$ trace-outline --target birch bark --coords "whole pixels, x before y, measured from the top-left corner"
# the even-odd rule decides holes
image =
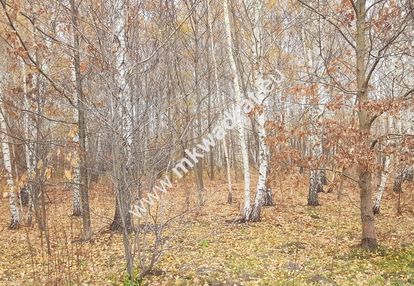
[[[77,105],[77,113],[78,131],[79,147],[78,151],[79,161],[79,184],[78,186],[81,199],[81,205],[83,229],[82,240],[89,240],[92,235],[92,230],[89,206],[88,182],[87,163],[86,152],[87,154],[86,141],[86,120],[85,109],[86,109],[84,93],[83,92],[82,80],[80,68],[80,42],[78,32],[78,12],[75,0],[71,0],[72,17],[74,46],[74,68],[76,83]]]
[[[72,216],[81,216],[82,212],[81,210],[80,189],[80,184],[81,184],[80,180],[81,174],[80,175],[79,160],[80,160],[79,155],[79,129],[73,139],[76,146],[74,153],[74,157],[75,157],[73,161],[74,163],[72,167],[73,174],[72,195]],[[75,67],[73,67],[72,72],[72,77],[73,82],[76,82],[76,76]],[[74,111],[74,118],[75,122],[78,122],[78,118],[79,114],[76,108]]]
[[[116,199],[116,207],[114,219],[111,225],[111,230],[121,230],[123,237],[123,243],[128,275],[131,280],[134,278],[134,263],[131,242],[128,234],[132,231],[132,219],[129,211],[131,207],[131,179],[133,177],[134,159],[132,149],[133,141],[133,114],[134,110],[130,87],[128,50],[127,32],[128,26],[128,1],[124,0],[116,0],[114,3],[115,14],[114,23],[115,33],[118,43],[115,58],[116,65],[115,78],[116,98],[111,97],[113,127],[119,134],[114,134],[113,151],[113,171]]]
[[[3,158],[3,162],[6,173],[6,179],[8,191],[9,205],[11,220],[9,227],[11,229],[15,229],[19,226],[20,222],[20,215],[17,200],[17,196],[15,192],[15,185],[12,172],[11,155],[8,141],[9,139],[7,129],[7,125],[5,119],[5,109],[0,105],[0,119],[1,135],[0,133],[2,148]],[[3,96],[0,100],[3,101]]]
[[[391,158],[388,154],[384,159],[383,169],[381,173],[379,187],[376,196],[373,209],[373,213],[375,214],[379,214],[380,210],[381,203],[384,191],[385,191],[386,183],[388,179],[389,173],[389,168],[391,160]]]
[[[208,25],[210,36],[210,46],[214,72],[214,77],[216,92],[216,94],[223,103],[224,105],[224,97],[220,91],[220,87],[218,75],[218,69],[216,57],[215,52],[215,46],[213,29],[211,16],[211,12],[210,1],[206,0],[207,4],[207,9]],[[228,190],[227,201],[230,205],[232,202],[232,187],[231,168],[228,149],[226,137],[224,137],[222,141],[223,147],[224,157],[226,164],[226,168],[227,182]],[[224,115],[224,112],[221,114]]]
[[[310,130],[311,128],[310,143],[310,147],[312,155],[313,160],[318,160],[322,154],[322,146],[320,138],[319,129],[318,125],[319,125],[320,110],[319,105],[319,96],[317,102],[317,103],[311,107],[310,118],[311,123]],[[308,196],[308,206],[319,206],[318,193],[323,190],[322,178],[320,170],[314,167],[310,171],[309,189]]]
[[[25,150],[26,169],[27,175],[26,191],[28,194],[28,224],[31,225],[32,221],[32,217],[34,209],[34,202],[33,198],[34,194],[34,189],[33,185],[35,180],[35,172],[36,158],[35,153],[36,147],[35,138],[37,137],[36,132],[36,124],[32,118],[32,114],[36,113],[36,108],[32,106],[31,101],[29,97],[29,91],[33,87],[33,83],[36,82],[36,75],[33,75],[33,79],[29,80],[27,76],[26,64],[22,62],[23,81],[24,97],[24,101],[25,113],[23,118],[24,124]]]
[[[265,128],[266,114],[266,107],[264,102],[270,94],[271,82],[263,78],[262,58],[262,20],[263,0],[256,0],[254,8],[254,19],[253,44],[254,69],[255,85],[255,95],[258,101],[261,105],[261,109],[256,117],[257,127],[257,134],[259,149],[258,159],[259,173],[254,204],[250,219],[252,221],[259,221],[261,216],[261,210],[267,190],[267,185],[268,165],[269,149],[266,143],[266,132]]]
[[[242,96],[239,84],[239,79],[237,67],[235,57],[233,50],[233,43],[229,13],[228,0],[223,0],[224,20],[225,24],[226,38],[227,50],[231,69],[232,73],[233,83],[233,87],[235,95],[236,106],[235,106],[237,118],[237,129],[239,133],[241,150],[242,155],[244,178],[244,201],[243,220],[247,221],[249,219],[251,211],[250,186],[250,179],[249,160],[248,155],[247,142],[244,129],[244,123],[245,121],[243,115],[241,114],[242,110]]]

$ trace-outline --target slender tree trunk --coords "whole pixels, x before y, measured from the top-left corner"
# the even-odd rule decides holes
[[[195,165],[195,171],[197,191],[197,196],[198,206],[204,206],[205,202],[204,201],[204,191],[203,168],[203,158],[199,158]],[[201,101],[199,86],[198,73],[198,57],[196,61],[194,68],[195,81],[197,101],[198,102],[200,103]],[[197,112],[197,126],[198,136],[202,135],[201,134],[201,127],[202,123],[201,116],[200,112]],[[196,48],[196,56],[197,58],[198,56],[198,48]],[[198,42],[196,40],[196,46],[198,46]],[[195,34],[197,33],[196,29]],[[197,35],[194,36],[197,37]]]
[[[312,167],[314,168],[310,170],[309,184],[308,199],[308,206],[319,206],[318,192],[323,192],[323,187],[321,170],[317,169],[313,169],[316,167]],[[318,126],[312,126],[311,131],[310,141],[312,153],[311,155],[314,160],[318,160],[321,155],[321,146],[318,134]],[[319,115],[318,112],[314,112],[314,117],[316,121],[319,121],[316,119]],[[315,125],[318,123],[317,122],[312,123]]]
[[[11,229],[15,229],[19,227],[20,221],[20,213],[18,208],[18,204],[17,197],[15,190],[15,186],[12,172],[11,155],[9,145],[7,133],[7,125],[5,119],[5,109],[0,106],[0,119],[1,135],[0,133],[2,148],[3,158],[3,162],[6,173],[6,179],[8,191],[9,205],[10,210],[11,220],[9,227]]]
[[[322,135],[320,131],[321,119],[320,121],[321,114],[319,90],[319,86],[314,92],[314,94],[310,92],[307,104],[310,104],[309,117],[309,129],[310,133],[309,140],[309,149],[304,148],[305,152],[304,153],[308,152],[313,161],[310,170],[308,196],[308,206],[318,206],[319,202],[318,193],[323,191],[322,174],[319,168],[319,160],[322,155],[323,150],[322,147]],[[310,43],[307,35],[304,29],[302,29],[302,34],[303,47],[305,58],[305,63],[309,73],[311,68],[315,65],[312,52],[313,48]]]
[[[402,191],[402,185],[404,181],[404,177],[405,169],[403,169],[403,171],[397,173],[397,175],[394,180],[393,189],[394,192],[397,193],[401,193]]]
[[[207,121],[209,134],[213,133],[212,132],[212,120],[211,116],[212,106],[211,101],[212,97],[211,84],[211,74],[210,57],[210,53],[207,53],[207,60],[206,58],[207,64],[207,85],[208,99],[207,110],[208,108]],[[209,153],[209,160],[210,180],[214,180],[215,175],[214,170],[214,152],[213,148]],[[206,0],[207,8],[207,20],[206,27],[208,30],[210,34],[209,33],[210,40],[210,44],[215,42],[210,38],[212,37],[210,23],[210,18],[209,20],[210,14],[209,9],[210,9],[208,0]],[[212,55],[214,52],[214,44],[210,45]]]
[[[36,143],[34,142],[36,137],[36,123],[32,119],[30,112],[34,110],[33,109],[30,102],[28,94],[28,87],[33,88],[33,83],[37,80],[29,81],[27,75],[26,66],[24,62],[22,62],[23,75],[24,97],[24,104],[26,111],[24,115],[24,119],[25,145],[25,155],[26,163],[27,179],[26,190],[28,194],[28,208],[27,221],[30,226],[32,223],[32,219],[34,207],[34,188],[33,186],[35,178],[34,176],[35,172],[35,157]]]
[[[111,98],[113,128],[116,130],[114,137],[112,148],[113,156],[112,160],[113,170],[113,177],[115,185],[116,203],[116,208],[114,220],[110,228],[122,226],[123,243],[126,266],[128,275],[131,281],[134,279],[134,263],[133,254],[131,248],[131,242],[128,235],[132,228],[132,221],[130,212],[131,204],[131,190],[134,167],[133,161],[134,157],[132,150],[134,139],[133,112],[134,108],[130,86],[129,73],[129,60],[127,36],[128,34],[128,1],[124,0],[114,0],[115,18],[115,30],[118,43],[116,56],[115,93],[117,98]]]
[[[266,115],[267,111],[265,101],[269,95],[272,83],[270,80],[265,80],[263,76],[262,63],[262,24],[261,17],[262,19],[263,1],[259,0],[255,2],[254,13],[254,27],[252,40],[253,44],[253,51],[255,71],[254,70],[255,84],[256,98],[261,105],[261,109],[256,117],[257,127],[258,155],[258,163],[259,173],[254,204],[250,219],[252,221],[259,221],[261,218],[261,209],[265,202],[265,198],[268,197],[269,190],[267,177],[269,172],[269,166],[268,162],[269,158],[269,148],[266,142],[266,129],[265,131]]]
[[[116,195],[116,206],[115,211],[114,218],[110,226],[110,230],[113,231],[118,232],[122,232],[123,230],[123,223],[121,215],[122,215],[122,212],[125,212]],[[132,225],[131,216],[129,215],[125,215],[124,213],[125,219],[125,223],[128,234],[132,231]],[[129,209],[125,210],[128,211]]]
[[[216,58],[215,53],[215,48],[213,28],[212,23],[211,16],[210,1],[206,0],[208,9],[207,12],[208,25],[210,36],[210,46],[213,64],[214,72],[214,78],[216,91],[216,95],[220,100],[225,105],[224,98],[220,91],[220,87],[218,75],[218,70]],[[228,149],[227,140],[224,136],[223,141],[223,147],[224,157],[226,164],[227,183],[228,187],[227,198],[227,203],[231,204],[233,202],[232,187],[231,170],[231,166]],[[214,169],[213,158],[212,156],[211,162],[212,166],[211,167],[211,173]],[[211,178],[213,181],[214,176],[211,174]]]
[[[197,137],[201,136],[202,131],[201,109],[201,94],[199,76],[199,62],[200,58],[199,47],[199,28],[197,16],[197,8],[192,15],[191,20],[192,20],[192,24],[194,40],[194,63],[193,70],[195,90],[196,99],[198,103],[198,110],[196,110],[197,130]],[[197,196],[198,206],[204,206],[204,191],[203,168],[203,158],[199,158],[195,165],[195,171],[197,190]]]
[[[268,173],[266,177],[266,181],[265,185],[266,189],[264,196],[263,202],[263,206],[272,206],[274,205],[273,198],[273,192],[271,187],[270,172],[270,166],[268,166],[267,171]],[[269,152],[269,161],[271,157],[270,153]]]
[[[265,123],[265,115],[264,111],[259,115],[257,116],[257,120],[258,126],[257,131],[259,143],[259,156],[258,160],[259,164],[259,175],[256,192],[255,200],[251,216],[251,221],[259,221],[261,216],[261,208],[264,203],[264,199],[267,191],[267,187],[266,185],[267,181],[268,169],[268,158],[269,154],[268,147],[265,141],[266,137],[266,133],[264,125]]]
[[[322,186],[324,186],[328,185],[328,181],[327,177],[326,172],[325,170],[320,170],[320,174],[321,182]],[[321,190],[323,193],[323,188]]]
[[[366,75],[366,26],[366,0],[358,0],[356,3],[356,64],[357,86],[358,112],[359,126],[359,130],[361,138],[361,142],[364,142],[364,146],[368,151],[370,147],[370,139],[371,117],[368,110],[366,110],[366,105],[369,101],[367,88]],[[358,174],[360,193],[360,205],[362,229],[361,246],[366,249],[373,249],[378,246],[375,228],[375,218],[373,212],[372,189],[372,173],[367,166],[362,163],[359,163],[358,170]]]
[[[389,173],[389,169],[391,158],[388,154],[384,159],[383,169],[381,173],[380,180],[380,182],[378,190],[374,204],[373,211],[374,214],[379,214],[380,212],[380,208],[383,195],[384,191],[385,191],[386,183],[388,179]]]
[[[227,142],[226,138],[223,138],[223,144],[224,154],[226,165],[227,183],[228,188],[227,197],[227,202],[228,204],[232,204],[233,200],[232,187],[231,168],[229,157]]]
[[[322,143],[321,136],[319,130],[319,121],[320,111],[318,105],[312,106],[311,117],[311,123],[310,130],[311,128],[310,144],[311,156],[314,161],[319,160],[322,154]],[[323,191],[323,175],[321,170],[314,166],[310,171],[309,183],[308,200],[308,206],[318,206],[319,202],[318,193]],[[314,162],[315,164],[319,164],[318,162]],[[319,95],[317,100],[319,102]]]
[[[405,165],[402,170],[398,172],[396,178],[395,176],[393,187],[393,191],[396,193],[402,193],[402,185],[407,179],[411,178],[413,173],[414,167],[412,166],[406,167]]]
[[[318,193],[319,193],[322,186],[321,181],[320,174],[319,170],[312,169],[310,172],[310,179],[308,197],[308,206],[319,206]]]
[[[36,77],[36,88],[38,92],[36,99],[36,111],[37,115],[36,120],[35,155],[36,153],[35,162],[35,170],[33,188],[33,198],[34,212],[37,224],[42,233],[47,231],[46,227],[47,227],[44,223],[44,219],[45,215],[41,207],[41,197],[43,190],[42,174],[42,170],[37,166],[42,165],[44,157],[44,146],[41,129],[42,131],[43,121],[41,116],[43,113],[44,103],[43,99],[44,89],[43,84],[40,77]]]
[[[86,142],[87,142],[86,135],[86,129],[85,108],[86,110],[85,102],[85,98],[83,93],[82,82],[80,67],[80,44],[78,30],[78,16],[77,5],[74,0],[71,0],[72,22],[74,29],[73,33],[74,49],[74,66],[76,82],[77,105],[78,121],[79,151],[79,172],[80,178],[79,183],[79,189],[81,200],[81,204],[83,227],[83,235],[82,239],[89,240],[92,235],[92,231],[89,206],[88,184]]]
[[[196,180],[197,190],[197,196],[198,206],[204,206],[205,203],[204,198],[204,190],[203,171],[203,162],[200,157],[198,164],[196,162],[195,169]]]
[[[250,186],[250,176],[248,152],[247,145],[247,141],[245,135],[244,126],[245,120],[243,115],[241,114],[242,110],[242,97],[239,82],[238,72],[237,68],[236,61],[233,51],[233,44],[230,20],[228,4],[228,0],[224,0],[223,2],[224,18],[226,34],[227,48],[228,55],[232,73],[233,83],[233,87],[235,94],[236,106],[237,124],[237,128],[239,133],[240,139],[240,144],[242,156],[243,163],[244,179],[244,201],[243,220],[247,221],[249,219],[251,211]]]
[[[114,4],[116,8],[115,25],[116,35],[118,40],[118,44],[116,57],[117,73],[115,77],[116,83],[116,89],[118,100],[112,99],[112,112],[114,128],[119,131],[115,135],[113,147],[114,156],[113,157],[113,165],[115,185],[115,192],[117,197],[116,202],[116,209],[114,219],[110,229],[117,230],[121,230],[119,227],[128,232],[132,229],[131,220],[129,210],[131,203],[131,197],[129,188],[127,188],[128,175],[131,171],[132,153],[131,154],[133,139],[132,114],[133,110],[132,102],[130,99],[130,93],[129,82],[127,78],[128,74],[128,58],[126,14],[127,6],[127,1],[121,0],[117,0]]]
[[[74,152],[75,159],[74,162],[75,162],[74,166],[72,166],[73,173],[72,196],[72,215],[78,217],[82,215],[81,206],[80,186],[81,184],[80,163],[80,159],[79,154],[80,156],[79,139],[79,125],[78,127],[78,131],[75,136],[74,140],[73,140],[76,145],[76,148]],[[78,110],[75,110],[74,115],[76,122],[79,122],[79,115]],[[76,78],[75,71],[74,69],[73,72],[75,82],[76,82]]]

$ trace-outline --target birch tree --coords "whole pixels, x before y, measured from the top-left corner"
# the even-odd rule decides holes
[[[9,227],[11,229],[15,229],[19,227],[20,221],[20,214],[18,206],[18,202],[15,187],[15,183],[13,177],[11,160],[11,154],[9,144],[9,136],[7,136],[8,133],[4,105],[4,95],[2,94],[0,96],[1,103],[0,104],[0,117],[1,137],[2,151],[3,159],[3,163],[6,174],[7,190],[9,201],[9,206],[10,210],[11,220]],[[4,81],[1,77],[2,82],[0,86],[0,92],[4,93]]]
[[[386,186],[389,174],[389,169],[391,160],[391,156],[390,155],[386,155],[383,159],[383,168],[381,172],[380,178],[380,182],[379,184],[377,193],[375,197],[375,200],[373,208],[373,213],[375,214],[379,214],[382,199]]]
[[[123,0],[118,0],[114,2],[114,8],[116,12],[114,16],[114,35],[117,40],[117,45],[115,51],[115,89],[114,96],[111,96],[112,127],[115,131],[114,136],[114,141],[112,145],[112,168],[116,199],[116,207],[114,220],[111,225],[111,230],[118,230],[122,232],[125,258],[128,276],[132,280],[134,276],[134,265],[130,239],[128,235],[132,230],[132,220],[130,212],[131,204],[131,181],[133,169],[133,157],[132,148],[134,140],[133,123],[133,109],[129,78],[129,64],[127,35],[128,27],[128,2]]]
[[[214,33],[211,14],[212,13],[209,0],[206,0],[207,6],[207,17],[209,33],[210,41],[210,51],[213,63],[214,82],[215,86],[215,92],[220,101],[224,104],[224,97],[221,91],[220,86],[218,74],[218,68],[215,49]],[[233,200],[232,187],[232,183],[231,168],[228,147],[226,135],[225,135],[222,141],[225,163],[226,167],[227,185],[228,190],[227,195],[227,203],[231,204]],[[224,112],[220,115],[224,116]]]
[[[320,98],[317,95],[317,100],[315,104],[311,104],[310,111],[310,136],[309,140],[311,155],[312,160],[314,165],[317,165],[320,158],[322,154],[322,145],[320,141],[321,136],[319,130],[319,125],[320,121],[319,118],[321,117],[318,99]],[[321,177],[321,171],[316,167],[312,165],[310,172],[309,184],[308,199],[308,206],[319,206],[318,194],[323,189]]]
[[[132,124],[133,108],[131,99],[130,88],[128,77],[128,66],[129,60],[128,56],[127,35],[127,2],[122,0],[114,1],[114,8],[116,12],[113,19],[114,23],[114,37],[116,37],[115,50],[115,60],[114,95],[111,96],[112,127],[116,131],[112,148],[113,150],[113,163],[114,180],[116,199],[116,206],[114,219],[111,225],[111,230],[120,230],[131,231],[132,227],[129,210],[131,202],[131,196],[129,186],[129,177],[131,170],[133,157],[131,156],[133,139],[133,128]]]
[[[251,212],[250,185],[250,179],[249,160],[246,137],[244,127],[245,121],[244,116],[242,113],[242,95],[239,83],[238,69],[237,68],[236,61],[233,49],[233,44],[232,31],[230,21],[228,1],[224,0],[223,3],[224,19],[226,34],[226,40],[227,54],[229,59],[231,70],[231,74],[233,82],[233,90],[235,98],[235,112],[237,115],[237,130],[239,134],[243,165],[244,181],[244,199],[243,220],[248,222]]]
[[[264,2],[261,0],[257,0],[254,4],[254,25],[252,37],[253,48],[255,88],[255,95],[258,101],[261,105],[257,116],[256,114],[257,130],[257,135],[259,144],[258,157],[259,175],[256,190],[256,194],[253,208],[250,219],[252,221],[259,221],[261,216],[261,208],[264,202],[267,191],[267,179],[269,164],[268,162],[269,158],[269,148],[266,142],[266,134],[265,125],[267,116],[266,115],[268,111],[266,108],[265,100],[267,100],[271,91],[273,83],[268,78],[265,81],[262,60],[263,52],[262,43],[263,39],[262,28],[262,15]]]
[[[81,204],[83,227],[83,240],[89,240],[92,235],[92,231],[89,206],[89,204],[87,162],[87,153],[86,144],[87,140],[86,136],[87,132],[85,114],[86,105],[85,104],[80,67],[80,46],[78,20],[79,15],[76,0],[70,0],[72,16],[74,50],[73,60],[74,58],[73,64],[74,68],[77,100],[77,118],[79,149],[78,148],[79,168],[79,182],[74,182],[79,184],[79,191],[81,199]]]
[[[24,126],[25,151],[26,169],[27,178],[26,189],[28,193],[28,224],[31,225],[32,221],[32,217],[35,206],[34,205],[34,198],[33,198],[35,190],[34,187],[35,176],[36,156],[36,142],[37,134],[36,123],[34,119],[36,111],[36,105],[30,97],[33,92],[33,86],[37,81],[37,75],[32,75],[30,80],[27,74],[26,64],[22,62],[23,83],[24,101],[24,109],[25,109],[23,126]]]

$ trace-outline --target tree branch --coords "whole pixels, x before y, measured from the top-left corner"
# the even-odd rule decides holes
[[[309,5],[302,0],[298,0],[299,2],[310,10],[315,13],[321,17],[337,29],[338,31],[348,44],[355,50],[356,50],[356,46],[352,43],[352,41],[348,39],[348,38],[345,34],[339,27],[337,24],[336,24],[325,15],[321,13],[316,9],[313,7]]]

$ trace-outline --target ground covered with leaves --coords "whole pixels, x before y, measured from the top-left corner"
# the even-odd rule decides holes
[[[396,210],[397,196],[387,189],[381,212],[377,219],[378,238],[381,245],[377,252],[367,253],[358,248],[360,233],[358,191],[350,184],[342,197],[339,201],[336,192],[320,194],[321,207],[306,207],[306,177],[298,177],[280,180],[274,186],[274,206],[264,208],[262,223],[237,223],[242,205],[242,185],[236,184],[233,205],[226,204],[226,184],[223,179],[208,183],[206,190],[206,204],[203,208],[190,211],[172,223],[165,233],[167,243],[162,257],[152,272],[143,279],[142,285],[414,285],[414,193],[412,185],[407,185],[401,199],[402,215],[398,215]],[[9,219],[6,199],[2,199],[0,206],[0,220],[2,224],[0,236],[0,285],[126,285],[123,254],[122,235],[107,231],[113,215],[113,196],[104,183],[91,190],[91,200],[94,237],[88,244],[75,242],[80,233],[81,219],[71,217],[71,193],[60,189],[50,189],[49,194],[50,201],[47,207],[51,245],[51,255],[47,254],[44,236],[40,235],[37,229],[23,226],[15,231],[8,230],[6,223]],[[184,190],[194,189],[191,183],[178,182],[169,195],[178,202],[184,201]]]

